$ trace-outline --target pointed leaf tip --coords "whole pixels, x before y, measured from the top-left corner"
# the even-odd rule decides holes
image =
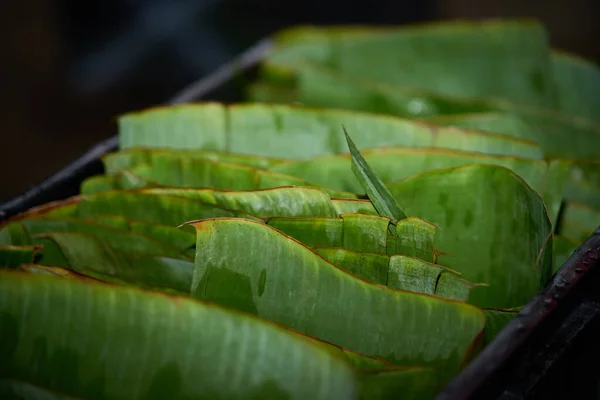
[[[359,151],[350,137],[344,125],[342,126],[352,158],[352,169],[356,177],[365,191],[368,197],[373,204],[378,213],[383,216],[390,218],[395,222],[399,220],[407,218],[406,214],[375,172],[373,171]]]

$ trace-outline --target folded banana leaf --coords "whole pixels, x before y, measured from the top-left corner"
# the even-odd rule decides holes
[[[600,102],[596,93],[600,90],[600,68],[593,63],[575,56],[558,51],[551,52],[552,80],[556,87],[557,109],[564,114],[599,122]],[[249,96],[252,100],[285,103],[290,103],[298,100],[311,102],[318,101],[317,96],[305,98],[305,92],[310,93],[314,91],[325,92],[322,88],[305,86],[303,80],[315,79],[305,74],[305,68],[309,73],[313,69],[319,67],[341,72],[337,67],[308,56],[302,56],[293,65],[285,62],[278,62],[277,58],[265,61],[263,69],[265,81],[261,81],[250,85]],[[455,96],[445,96],[436,89],[410,83],[391,83],[403,87],[402,93],[409,95],[413,92],[413,99],[419,100],[419,96],[428,92],[432,94],[428,96],[427,101],[420,103],[427,107],[418,106],[418,101],[413,102],[411,107],[411,100],[410,96],[405,100],[407,115],[413,115],[416,111],[421,115],[450,114],[455,112],[480,111],[487,109],[484,105],[469,108],[464,102],[454,101]],[[269,71],[274,71],[279,74],[283,70],[288,70],[288,75],[294,75],[294,86],[277,85],[267,83],[272,80]],[[344,75],[350,74],[353,78],[371,80],[377,82],[382,82],[368,74],[354,75],[347,70]],[[373,96],[371,100],[373,104],[378,104],[381,111],[386,111],[387,101]],[[347,101],[357,101],[355,98]],[[448,75],[441,75],[447,79]],[[323,93],[326,99],[328,94]]]
[[[107,180],[101,185],[97,184],[98,177],[87,178],[92,180],[92,184],[87,180],[83,182],[81,189],[82,194],[96,193],[99,189],[103,191],[121,189],[138,189],[155,186],[161,186],[191,188],[208,188],[234,190],[255,190],[286,186],[314,187],[340,198],[356,198],[354,194],[334,190],[288,175],[262,170],[247,166],[192,158],[184,158],[166,153],[150,153],[150,164],[140,164],[128,171],[122,170],[103,177]],[[126,179],[126,176],[134,176],[140,179]]]
[[[329,351],[345,359],[360,372],[365,372],[365,370],[381,371],[385,370],[390,372],[393,371],[400,375],[404,372],[409,373],[413,373],[416,369],[424,371],[427,370],[428,375],[433,379],[437,378],[433,370],[424,368],[406,368],[396,367],[392,364],[384,360],[365,356],[359,353],[354,352],[308,336],[303,336],[315,344],[325,347]],[[60,267],[35,264],[25,264],[20,267],[21,271],[31,274],[48,275],[55,277],[98,283],[103,282],[78,273],[71,270]],[[408,387],[403,390],[409,389]]]
[[[337,215],[348,214],[353,214],[357,213],[364,214],[372,214],[376,215],[378,214],[373,205],[369,200],[355,199],[332,199],[332,205],[336,211]]]
[[[174,399],[203,398],[219,399],[232,398],[355,399],[359,396],[356,376],[348,362],[312,341],[273,325],[233,311],[183,298],[174,298],[127,288],[31,274],[0,271],[0,313],[2,317],[0,335],[0,394],[5,398],[96,398],[117,399],[165,398]]]
[[[479,285],[461,279],[457,272],[436,264],[429,263],[417,258],[400,255],[389,256],[381,254],[353,251],[340,248],[320,247],[313,247],[313,251],[331,263],[358,277],[373,283],[384,285],[394,289],[434,295],[455,300],[468,301],[471,291]]]
[[[269,157],[304,159],[322,155],[329,155],[345,152],[347,148],[342,129],[343,124],[351,133],[358,149],[392,146],[421,147],[441,147],[469,151],[478,151],[494,154],[541,158],[542,154],[538,144],[513,138],[506,135],[469,131],[424,124],[418,121],[344,110],[320,109],[286,105],[244,104],[226,107],[215,102],[190,105],[179,105],[125,114],[119,118],[119,132],[120,148],[144,147],[215,150]],[[215,125],[215,120],[222,121]]]
[[[122,170],[106,175],[99,175],[88,177],[81,183],[80,190],[80,194],[90,194],[107,191],[137,189],[156,187],[164,186],[146,177],[145,171],[150,169],[149,164],[139,164],[132,170]]]
[[[369,149],[361,152],[371,167],[379,176],[381,180],[387,183],[419,173],[432,170],[471,164],[487,164],[503,166],[510,169],[522,178],[543,197],[553,222],[557,219],[571,162],[561,160],[546,161],[505,156],[495,156],[473,153],[467,153],[442,149],[416,149],[397,147],[389,147],[381,149]],[[350,156],[346,154],[320,157],[305,161],[293,161],[281,163],[270,169],[274,171],[299,177],[308,181],[339,190],[357,193],[362,193],[362,187],[348,167]]]
[[[481,130],[491,132],[501,132],[519,138],[528,138],[533,127],[528,124],[521,118],[517,115],[497,110],[499,111],[467,112],[455,114],[443,114],[425,118],[425,121],[444,126],[451,126],[459,128]]]
[[[558,107],[563,113],[591,120],[600,123],[600,91],[600,67],[596,64],[573,55],[557,51],[552,54],[552,63],[554,83],[557,85],[558,97]]]
[[[259,220],[262,219],[239,210],[230,210],[215,204],[210,204],[190,198],[178,196],[158,195],[134,191],[110,191],[89,195],[72,197],[66,200],[56,202],[40,209],[33,209],[24,214],[14,217],[10,222],[38,215],[55,217],[76,218],[82,219],[103,216],[121,216],[130,220],[174,227],[195,219],[226,217],[237,217]]]
[[[439,115],[488,112],[495,109],[482,101],[464,100],[440,95],[432,92],[395,85],[382,84],[366,79],[336,72],[326,67],[305,61],[300,61],[294,66],[276,67],[267,60],[264,66],[271,72],[276,68],[296,76],[293,82],[283,84],[274,82],[271,73],[264,79],[251,83],[246,90],[246,96],[249,101],[271,104],[298,104],[306,106],[342,109],[392,115],[402,118],[418,118],[425,120]]]
[[[150,164],[152,160],[152,154],[158,153],[167,154],[184,158],[203,159],[218,162],[230,163],[262,169],[267,169],[271,166],[283,161],[275,158],[213,151],[197,150],[172,149],[166,148],[162,149],[150,148],[131,148],[109,153],[102,157],[105,173],[110,174],[122,170],[132,169],[131,168],[140,164]]]
[[[576,241],[580,243],[583,241],[587,240],[600,225],[600,210],[575,202],[569,201],[565,203],[560,229],[560,234],[565,237]]]
[[[586,162],[578,161],[573,164],[564,191],[564,195],[568,200],[583,204],[600,210],[600,162]]]
[[[416,218],[409,218],[401,220],[396,223],[396,236],[388,235],[388,228],[391,222],[389,218],[376,215],[360,214],[343,214],[338,218],[302,217],[274,217],[267,220],[268,225],[288,235],[310,247],[334,247],[350,250],[388,255],[403,254],[431,262],[435,261],[437,255],[433,245],[436,229],[434,225],[424,220]]]
[[[20,271],[30,274],[45,275],[61,278],[68,279],[72,279],[97,283],[103,283],[103,282],[94,278],[81,274],[69,269],[62,267],[53,266],[38,264],[21,264],[19,268]]]
[[[91,221],[116,228],[141,234],[151,238],[174,248],[183,254],[185,258],[193,259],[195,252],[195,234],[188,230],[177,228],[176,227],[130,220],[122,216],[108,215],[95,215],[97,216],[80,219],[83,221]]]
[[[191,285],[193,270],[193,262],[184,259],[155,255],[136,255],[123,252],[101,241],[96,237],[88,234],[76,233],[49,233],[44,236],[44,256],[47,249],[54,247],[59,250],[60,257],[55,257],[56,250],[42,260],[45,264],[68,268],[79,274],[91,277],[104,282],[136,286],[144,288],[182,295],[188,294]]]
[[[388,229],[394,238],[396,235],[396,229],[397,221],[402,220],[407,218],[406,214],[378,176],[372,169],[362,155],[350,137],[345,127],[343,127],[344,132],[349,150],[351,154],[351,169],[357,179],[361,185],[368,198],[372,203],[378,214],[391,219]]]
[[[360,399],[378,400],[398,398],[400,393],[402,399],[433,399],[442,387],[439,377],[436,375],[434,370],[420,367],[412,367],[410,368],[401,368],[397,370],[369,371],[360,371],[359,380],[361,385],[360,394]]]
[[[28,236],[27,240],[31,244],[39,244],[35,237],[38,235],[52,233],[81,233],[91,235],[95,237],[99,240],[118,250],[134,255],[160,255],[168,257],[187,259],[194,259],[187,256],[179,249],[163,242],[142,234],[121,229],[117,229],[103,224],[75,219],[48,217],[43,218],[39,217],[33,217],[14,222],[12,224],[20,224]],[[0,241],[0,244],[15,244],[11,242],[6,242]],[[6,226],[1,229],[15,229]],[[46,262],[43,259],[44,251],[42,251],[42,262]]]
[[[509,114],[508,120],[516,118],[522,122],[516,124],[506,123],[506,119],[492,131],[511,135],[515,138],[540,144],[546,158],[564,158],[593,161],[598,158],[594,150],[600,143],[600,124],[586,119],[575,117],[556,111],[490,98],[462,99],[444,97],[432,92],[410,89],[396,85],[384,84],[336,73],[323,67],[316,67],[308,63],[296,63],[294,69],[299,75],[294,92],[288,96],[305,106],[328,107],[391,115],[399,117],[426,118],[446,114],[482,113],[489,114]],[[260,98],[254,98],[255,91],[250,90],[250,100],[272,102],[268,97],[269,90],[262,89]],[[513,153],[508,155],[528,156],[523,154]],[[502,127],[511,131],[499,131]],[[473,149],[451,148],[474,151]],[[490,133],[489,124],[486,132]],[[495,152],[494,154],[507,154]]]
[[[585,139],[584,134],[597,135],[600,130],[600,126],[596,125],[590,121],[581,120],[560,114],[552,114],[547,111],[523,107],[513,110],[510,103],[498,103],[498,109],[490,112],[474,112],[458,114],[440,115],[426,118],[427,122],[435,123],[440,125],[502,133],[519,138],[531,140],[541,144],[543,149],[554,157],[559,158],[565,155],[558,153],[558,147],[560,143],[564,143],[567,138],[569,131],[575,132],[577,140],[573,145],[580,145]],[[576,153],[570,152],[568,157],[579,158]],[[587,139],[594,141],[593,137]]]
[[[92,221],[122,229],[147,234],[153,230],[162,231],[159,235],[167,237],[181,231],[174,230],[173,226],[177,226],[184,222],[200,218],[214,218],[234,215],[249,219],[261,219],[275,216],[290,217],[312,216],[319,217],[337,217],[344,213],[354,213],[377,214],[369,200],[343,199],[332,199],[327,193],[312,188],[280,187],[271,189],[252,191],[224,191],[209,189],[163,188],[152,188],[135,191],[118,191],[79,196],[55,203],[41,210],[34,210],[16,217],[9,222],[38,217],[61,218],[74,218]],[[9,225],[3,224],[0,230],[0,242],[7,239],[3,239]],[[11,241],[17,240],[23,235],[16,235]]]
[[[388,186],[389,190],[402,205],[408,215],[423,218],[439,227],[435,235],[434,246],[440,253],[436,263],[461,272],[463,278],[469,281],[490,284],[484,290],[472,292],[471,303],[487,308],[509,308],[523,305],[545,285],[551,273],[552,255],[552,226],[542,199],[520,178],[511,171],[503,167],[487,165],[469,165],[447,169],[432,171],[412,176]]]
[[[414,174],[435,169],[478,163],[501,165],[513,170],[542,195],[547,205],[552,220],[555,221],[559,211],[570,162],[563,160],[546,161],[505,156],[495,156],[435,148],[418,148],[388,147],[376,149],[366,149],[361,152],[366,160],[385,183]],[[352,197],[348,192],[363,193],[362,187],[349,167],[350,161],[349,153],[319,157],[308,160],[277,160],[269,170],[273,172],[296,177],[302,179],[297,181],[287,178],[273,184],[280,186],[291,184],[299,184],[303,186],[315,186],[335,197],[342,198]],[[142,153],[144,157],[132,156],[151,163],[154,157],[157,161],[156,171],[160,168],[162,176],[155,184],[161,186],[158,182],[172,186],[204,186],[221,187],[234,190],[239,189],[240,183],[234,184],[225,179],[221,181],[220,174],[215,173],[212,178],[204,180],[200,170],[197,174],[190,168],[190,164],[203,165],[203,161],[198,162],[192,152],[181,151],[147,150],[130,149],[126,153],[131,155]],[[183,169],[188,171],[184,174],[197,181],[189,184],[182,183]],[[176,165],[164,165],[165,153],[168,162]],[[83,188],[81,192],[92,193],[89,189]],[[94,177],[87,182],[98,179]],[[169,193],[169,189],[161,192]],[[239,208],[224,205],[229,208]],[[267,161],[272,159],[263,157]]]
[[[383,286],[370,284],[347,273],[324,260],[300,243],[266,225],[243,219],[212,219],[194,223],[197,233],[197,254],[191,293],[194,297],[260,316],[304,333],[369,356],[379,357],[398,365],[426,365],[444,367],[444,373],[454,373],[476,349],[486,320],[482,311],[465,303],[415,293],[392,290]],[[372,335],[376,326],[377,335]]]
[[[37,254],[40,250],[40,246],[31,246],[13,245],[0,242],[0,269],[6,268],[7,269],[17,269],[23,264],[33,263]]]
[[[355,204],[359,204],[355,208],[368,211],[370,213],[375,213],[371,203],[367,200],[343,199],[332,199],[330,195],[318,189],[301,187],[279,187],[275,188],[252,191],[229,191],[206,189],[158,188],[144,189],[140,193],[185,197],[235,210],[240,210],[262,218],[275,217],[301,217],[305,216],[324,217],[338,217],[346,208],[353,208]]]
[[[438,23],[419,26],[391,28],[355,27],[326,28],[302,27],[288,29],[275,35],[275,49],[266,58],[277,66],[295,65],[299,61],[306,60],[329,67],[334,71],[390,84],[423,89],[445,95],[461,97],[498,97],[518,102],[552,108],[557,106],[554,78],[547,35],[542,25],[534,21],[516,20],[473,22],[462,21]],[[266,67],[263,76],[271,73]]]

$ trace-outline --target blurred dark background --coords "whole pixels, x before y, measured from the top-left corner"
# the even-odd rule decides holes
[[[1,36],[0,91],[0,202],[29,188],[73,159],[98,141],[116,133],[115,117],[120,113],[164,102],[187,84],[209,73],[260,39],[281,28],[300,23],[329,24],[355,23],[396,24],[445,19],[513,17],[535,17],[547,26],[553,46],[596,60],[600,60],[600,1],[596,0],[423,0],[375,0],[361,2],[348,0],[305,0],[300,2],[275,0],[23,0],[4,3],[0,16]]]

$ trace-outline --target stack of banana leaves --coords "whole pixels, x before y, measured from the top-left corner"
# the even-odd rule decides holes
[[[154,108],[125,114],[119,117],[119,149],[102,157],[105,173],[85,180],[78,196],[43,205],[2,222],[0,232],[0,397],[26,399],[340,399],[433,398],[517,313],[600,223],[600,69],[590,62],[550,49],[543,26],[531,21],[509,20],[488,22],[456,22],[384,29],[368,27],[294,28],[275,35],[272,49],[260,65],[258,79],[248,86],[248,102],[231,105],[209,102]]]

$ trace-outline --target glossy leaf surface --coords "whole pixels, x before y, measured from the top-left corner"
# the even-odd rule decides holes
[[[500,130],[516,139],[537,143],[546,158],[565,158],[590,161],[597,161],[597,154],[594,150],[600,143],[600,125],[587,119],[577,118],[552,110],[489,98],[460,99],[441,96],[433,92],[412,89],[395,85],[382,85],[372,81],[341,75],[322,68],[316,69],[307,64],[302,64],[297,99],[306,106],[314,106],[338,108],[360,111],[365,111],[402,117],[427,118],[443,114],[469,114],[468,122],[454,122],[445,118],[431,121],[451,126],[462,126],[466,128],[477,128],[481,123],[484,130],[479,133],[491,134]],[[498,143],[483,151],[489,154],[512,155],[541,158],[541,153],[533,154],[521,150],[506,152],[502,150],[503,146]],[[506,118],[502,117],[499,123],[489,117],[508,114],[508,119],[520,121],[515,124],[506,122]],[[472,119],[473,113],[487,113],[488,120]],[[435,147],[446,147],[461,150],[475,151],[477,150],[445,145]]]
[[[161,153],[183,158],[207,160],[218,162],[231,163],[262,169],[266,169],[282,161],[275,158],[271,158],[254,156],[222,152],[199,150],[190,150],[162,148],[143,148],[131,148],[110,153],[104,156],[102,160],[107,174],[113,173],[122,170],[126,170],[141,164],[150,164],[152,161],[152,153]]]
[[[398,202],[391,194],[382,181],[372,169],[356,147],[344,127],[344,131],[352,159],[352,171],[377,211],[379,215],[392,219],[392,224],[396,224],[397,221],[407,217]]]
[[[193,262],[181,259],[158,256],[137,256],[128,254],[106,245],[91,235],[68,233],[47,234],[46,238],[57,245],[64,257],[67,265],[60,265],[71,269],[78,273],[106,282],[131,285],[181,294],[189,293],[193,272]]]
[[[366,161],[386,185],[395,180],[405,178],[411,175],[437,169],[447,168],[471,164],[486,164],[503,166],[510,169],[522,178],[543,197],[551,215],[552,221],[556,221],[571,166],[571,162],[560,160],[546,161],[505,156],[492,156],[483,154],[460,152],[446,149],[389,147],[384,149],[367,149],[361,152]],[[348,168],[349,156],[343,153],[342,155],[328,156],[307,160],[280,163],[272,168],[276,171],[295,176],[326,186],[340,190],[361,193],[359,183]]]
[[[267,57],[272,64],[283,66],[293,65],[299,61],[306,60],[329,67],[335,71],[359,77],[365,77],[379,82],[423,89],[451,96],[466,97],[500,97],[524,103],[554,108],[556,104],[549,50],[546,33],[541,25],[535,22],[523,20],[507,20],[498,22],[449,22],[410,27],[386,28],[364,28],[360,27],[328,28],[300,27],[287,30],[276,35],[276,50]]]
[[[437,260],[439,264],[461,272],[463,278],[469,281],[490,284],[483,290],[473,292],[472,303],[487,308],[508,308],[523,305],[545,284],[551,273],[551,239],[552,227],[542,200],[523,180],[506,168],[495,166],[472,165],[448,169],[432,171],[410,177],[388,186],[393,195],[402,201],[407,214],[427,219],[441,228],[436,231],[434,247],[441,252]]]
[[[30,243],[36,244],[36,236],[51,233],[81,233],[91,235],[95,237],[102,242],[118,250],[135,255],[159,255],[177,258],[186,258],[186,256],[178,249],[148,236],[138,233],[110,227],[106,225],[93,222],[84,221],[76,219],[56,218],[49,217],[43,218],[35,218],[23,219],[15,224],[21,224],[29,236]]]
[[[435,264],[429,263],[413,257],[399,255],[389,256],[373,253],[352,251],[339,248],[316,247],[312,250],[333,264],[357,276],[370,282],[387,286],[394,289],[434,295],[446,298],[464,301],[468,301],[471,292],[477,285],[460,279],[456,272]]]
[[[84,194],[92,193],[99,186],[104,192],[106,186],[114,185],[109,189],[138,189],[155,186],[161,186],[191,188],[208,188],[234,190],[254,190],[285,186],[296,186],[315,187],[327,192],[336,197],[356,197],[352,194],[333,190],[303,180],[296,177],[258,169],[243,165],[231,164],[192,158],[185,158],[167,153],[151,153],[151,164],[141,164],[130,171],[133,175],[142,177],[140,185],[130,181],[122,185],[122,175],[130,172],[122,171],[115,172],[113,176],[107,176],[106,180],[114,182],[103,185],[92,185],[86,183],[81,187]],[[138,170],[139,166],[143,170]]]
[[[310,247],[336,247],[351,250],[389,255],[402,254],[420,258],[427,261],[433,261],[436,255],[433,245],[436,227],[428,222],[417,218],[409,218],[399,221],[396,225],[396,236],[388,235],[388,230],[391,220],[377,215],[357,214],[343,214],[338,218],[317,218],[307,217],[291,218],[275,217],[268,220],[268,225],[288,235]]]
[[[92,284],[52,277],[0,272],[0,313],[2,320],[0,335],[1,374],[3,379],[0,389],[11,398],[17,393],[40,396],[45,391],[64,397],[94,399],[142,399],[153,398],[190,399],[261,398],[270,397],[339,399],[355,399],[358,391],[350,366],[326,350],[300,337],[275,326],[236,312],[182,298],[176,298],[117,286]],[[65,332],[77,332],[65,341]],[[28,319],[21,318],[27,311]]]
[[[302,332],[366,355],[380,357],[397,364],[412,365],[444,365],[449,371],[457,368],[472,349],[483,328],[484,318],[480,310],[467,304],[409,292],[396,291],[358,279],[329,263],[298,242],[265,225],[242,219],[216,219],[194,222],[197,232],[197,253],[191,296],[251,313],[285,325]],[[372,327],[377,327],[378,335],[373,335]]]
[[[353,140],[359,150],[389,146],[424,147],[441,147],[472,151],[479,151],[540,158],[542,155],[538,144],[517,140],[509,136],[478,132],[471,132],[425,124],[411,120],[344,110],[322,109],[284,105],[246,104],[227,107],[215,104],[204,103],[195,105],[179,105],[126,114],[120,118],[119,129],[120,147],[124,149],[141,146],[197,149],[219,143],[220,150],[236,153],[272,157],[302,159],[345,152],[347,147],[340,128],[343,124],[349,132],[353,132]],[[213,123],[216,118],[228,121],[227,132],[216,129]],[[188,132],[199,132],[196,137]]]

